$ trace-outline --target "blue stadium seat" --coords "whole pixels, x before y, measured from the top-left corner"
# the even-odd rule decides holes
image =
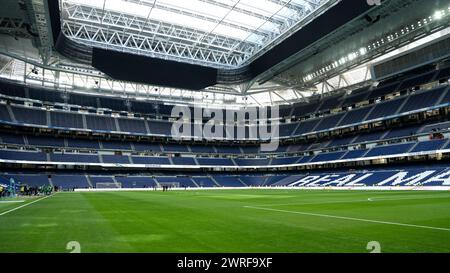
[[[46,154],[41,152],[24,151],[8,150],[0,150],[0,159],[9,160],[33,161],[43,161],[43,162],[47,161]]]
[[[130,143],[131,142],[119,141],[103,141],[101,142],[103,149],[112,150],[132,150]]]
[[[403,98],[391,100],[384,102],[375,105],[372,111],[366,119],[367,121],[382,118],[396,114],[399,109],[404,102],[406,98],[403,97]]]
[[[240,180],[239,182],[239,178],[234,176],[213,176],[214,178],[221,186],[226,187],[243,187],[245,186]]]
[[[197,163],[198,161],[199,165],[206,166],[234,166],[234,163],[230,160],[232,159],[224,158],[197,158]]]
[[[50,185],[47,175],[37,174],[16,174],[12,175],[7,175],[8,178],[13,178],[16,182],[17,184],[21,184],[26,185],[32,187],[38,187],[43,186]]]
[[[6,105],[0,104],[0,121],[12,122],[10,121],[12,121],[9,113],[7,109]]]
[[[369,142],[374,141],[380,140],[386,132],[382,131],[380,132],[376,132],[372,133],[364,134],[359,135],[353,142],[354,144],[359,143]]]
[[[53,175],[52,177],[52,181],[54,185],[59,187],[63,189],[82,188],[89,188],[90,186],[85,175]]]
[[[340,151],[340,152],[322,153],[320,153],[313,158],[310,162],[320,162],[331,161],[341,159],[344,154],[346,154],[346,151]]]
[[[350,151],[349,151],[344,155],[340,158],[343,159],[354,159],[363,157],[367,152],[367,150],[352,150]]]
[[[131,158],[133,163],[136,164],[163,165],[170,165],[170,162],[168,158],[164,157],[157,157],[139,156],[132,156]]]
[[[103,159],[103,163],[111,163],[126,164],[130,164],[129,158],[128,156],[120,155],[101,155],[102,159]]]
[[[152,120],[152,121],[149,120],[147,121],[150,131],[151,134],[160,135],[170,136],[171,135],[172,123],[163,121],[156,121]]]
[[[201,187],[217,187],[217,186],[214,182],[210,177],[205,176],[203,177],[192,177],[192,179],[195,183]]]
[[[51,122],[51,126],[57,127],[70,128],[83,128],[83,124],[82,115],[79,114],[67,113],[58,112],[54,111],[55,112],[50,112]]]
[[[238,166],[268,166],[269,164],[269,160],[265,158],[261,158],[255,159],[257,158],[251,159],[236,158],[235,161]]]
[[[317,126],[314,130],[316,131],[320,131],[330,129],[337,126],[337,125],[346,113],[344,112],[330,116],[325,117],[321,119],[321,120]]]
[[[27,135],[28,144],[31,145],[37,146],[54,147],[64,147],[64,139],[62,138],[51,137],[43,136],[37,136]]]
[[[189,151],[187,145],[177,144],[171,144],[167,143],[162,145],[164,151],[167,152],[188,153]]]
[[[86,119],[87,129],[102,131],[118,131],[115,124],[115,119],[111,117],[106,116],[92,115],[85,115]]]
[[[65,154],[58,153],[54,153],[49,155],[52,162],[61,162],[82,163],[98,163],[100,162],[97,154],[83,154],[63,153]]]
[[[438,150],[449,140],[447,139],[444,139],[440,140],[433,140],[420,142],[415,146],[411,152],[416,152],[433,151]]]
[[[408,97],[408,100],[401,110],[403,112],[407,112],[421,109],[434,106],[434,105],[438,104],[439,100],[446,88],[447,87],[441,87],[428,91],[420,92],[416,94],[412,95]]]
[[[171,158],[174,165],[197,165],[194,159],[190,157],[173,157]]]
[[[10,134],[4,133],[0,133],[0,138],[2,141],[2,143],[15,144],[19,144],[17,145],[23,144],[21,145],[25,144],[24,140],[23,135]]]
[[[344,126],[352,124],[356,124],[362,122],[372,108],[374,106],[368,106],[370,107],[365,107],[348,111],[344,118],[342,120],[338,125],[339,126]]]
[[[137,151],[144,152],[142,151],[153,152],[161,152],[161,148],[159,144],[155,143],[136,142],[135,142],[133,142],[134,149]]]
[[[300,122],[300,124],[295,131],[293,136],[297,136],[305,134],[311,132],[320,120],[321,119],[313,119],[311,120],[307,120]]]
[[[118,122],[120,129],[120,131],[124,132],[128,132],[140,134],[147,134],[147,131],[145,125],[145,120],[139,119],[134,119],[126,118],[128,119],[118,118]]]
[[[16,118],[17,122],[28,124],[43,125],[47,125],[47,122],[46,111],[38,109],[34,109],[21,107],[13,107],[12,105],[11,109],[13,110],[14,117]]]
[[[151,188],[156,186],[156,183],[154,179],[150,177],[142,176],[116,176],[115,178],[118,183],[121,183],[122,188]]]
[[[273,158],[271,161],[271,165],[285,165],[298,163],[296,162],[301,158],[297,157],[288,157],[284,158]]]
[[[373,148],[364,156],[366,157],[371,157],[387,155],[392,155],[406,153],[414,146],[414,143],[400,143],[402,144],[397,144],[391,145],[381,146]]]

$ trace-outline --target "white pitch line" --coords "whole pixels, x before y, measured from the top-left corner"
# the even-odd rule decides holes
[[[15,201],[11,200],[7,200],[3,201],[0,201],[0,205],[2,203],[22,203],[26,201],[24,200],[13,200]]]
[[[24,207],[28,206],[37,202],[45,199],[51,197],[51,195],[49,196],[43,197],[33,201],[20,206],[9,210],[2,213],[0,213],[0,216],[2,216],[14,211],[15,211]]]
[[[383,221],[374,220],[358,218],[339,216],[323,214],[313,213],[294,211],[274,209],[258,207],[248,206],[244,206],[244,208],[248,208],[253,209],[270,211],[287,213],[303,215],[310,216],[330,218],[355,221],[372,223],[381,224],[401,226],[428,229],[446,231],[450,231],[450,228],[444,228],[428,226],[409,224],[399,223],[395,222]]]
[[[258,205],[258,207],[274,207],[279,206],[300,205],[315,205],[330,204],[351,203],[361,203],[370,201],[375,202],[390,201],[411,200],[433,199],[450,199],[450,196],[433,196],[425,197],[420,197],[399,198],[395,198],[372,197],[367,199],[356,200],[342,201],[336,201],[314,202],[305,202],[293,203],[271,204],[266,204]]]

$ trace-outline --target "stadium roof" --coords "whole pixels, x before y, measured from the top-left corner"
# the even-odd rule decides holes
[[[281,38],[295,26],[306,22],[322,11],[339,1],[335,0],[179,0],[60,0],[62,27],[65,35],[77,41],[94,46],[159,57],[176,61],[191,62],[217,68],[235,68],[244,65],[276,40]]]

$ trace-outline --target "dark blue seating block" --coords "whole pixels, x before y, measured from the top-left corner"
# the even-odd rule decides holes
[[[69,138],[67,139],[68,147],[75,148],[98,149],[100,149],[100,148],[98,140],[77,139],[73,139]]]
[[[105,108],[117,111],[128,111],[127,107],[125,104],[125,99],[123,98],[113,98],[103,97],[99,97],[100,104],[101,108]]]
[[[240,179],[245,185],[250,186],[261,186],[265,183],[266,177],[262,176],[241,176]]]
[[[78,163],[98,163],[100,162],[97,154],[77,154],[67,153],[63,154],[59,153],[55,153],[50,155],[51,161],[56,162]]]
[[[349,111],[338,125],[339,126],[343,126],[352,124],[356,124],[362,122],[372,108],[372,106],[368,106],[370,107],[367,107],[356,109]]]
[[[83,128],[83,126],[82,115],[78,114],[69,113],[55,112],[50,112],[51,122],[51,126],[57,127],[70,128]]]
[[[23,123],[30,124],[43,125],[47,125],[47,122],[46,111],[38,109],[25,108],[21,107],[11,107],[13,111],[15,117],[18,122]]]
[[[194,145],[190,145],[190,148],[193,153],[208,153],[206,154],[216,153],[213,147],[213,146]]]
[[[269,164],[269,160],[267,159],[260,159],[262,158],[256,159],[239,159],[241,158],[235,159],[235,161],[238,166],[268,166]]]
[[[134,164],[138,164],[159,165],[169,165],[171,164],[168,158],[164,157],[143,157],[145,156],[140,157],[136,156],[132,156],[132,160]]]
[[[439,99],[443,93],[445,91],[446,87],[441,87],[428,91],[422,92],[409,96],[408,100],[402,109],[402,112],[407,112],[421,109],[434,106],[438,104],[439,100]]]
[[[112,150],[132,150],[131,147],[130,142],[120,141],[102,141],[102,145],[103,149]]]
[[[90,186],[85,175],[53,175],[52,177],[52,181],[54,185],[59,187],[63,189],[82,188],[89,188]]]
[[[161,148],[159,144],[150,143],[138,142],[134,142],[133,145],[135,150],[137,151],[141,151],[141,152],[145,151],[152,152],[161,152]]]
[[[383,138],[385,139],[391,139],[405,137],[411,136],[416,134],[420,128],[420,126],[410,126],[412,127],[399,128],[395,129],[391,129],[388,134]]]
[[[121,184],[122,188],[151,188],[157,185],[153,178],[149,177],[141,176],[116,176],[116,181]]]
[[[105,131],[117,131],[114,118],[105,116],[93,115],[86,115],[86,119],[87,129]]]
[[[9,113],[7,109],[6,105],[0,104],[0,121],[12,122],[10,121],[12,121]]]
[[[128,156],[118,155],[102,155],[103,163],[111,163],[126,164],[130,164],[130,162]]]
[[[370,120],[382,118],[396,114],[399,109],[403,103],[405,99],[406,98],[399,98],[401,99],[396,99],[380,103],[376,105],[375,105],[373,110],[366,119],[368,121]]]
[[[147,131],[145,125],[145,120],[137,119],[127,119],[119,118],[118,121],[120,129],[120,131],[141,134],[147,134]]]
[[[189,152],[187,145],[179,144],[163,144],[162,146],[164,151],[168,152],[172,152],[187,153]]]
[[[242,153],[239,146],[216,146],[216,149],[219,154],[240,154]]]
[[[147,121],[150,131],[151,134],[160,135],[171,136],[172,134],[171,132],[172,128],[172,124],[171,122],[161,121],[151,121],[149,120]]]
[[[201,165],[206,166],[234,166],[233,161],[232,163],[231,159],[223,158],[197,158],[197,162]]]
[[[197,165],[194,159],[189,157],[172,157],[172,161],[174,165]]]
[[[0,93],[11,97],[18,97],[25,98],[25,91],[24,87],[19,85],[3,81],[0,80]]]
[[[447,139],[444,139],[440,140],[433,140],[420,142],[415,146],[411,152],[418,152],[431,151],[435,151],[441,149],[443,145],[447,142]]]
[[[47,161],[46,154],[41,152],[24,151],[6,150],[0,150],[0,159],[9,160],[31,161]]]
[[[344,138],[335,138],[331,141],[330,142],[327,146],[328,147],[336,147],[345,146],[352,143],[355,138],[356,137],[346,137]]]
[[[82,106],[89,107],[97,108],[98,107],[97,98],[96,96],[85,95],[83,94],[69,93],[68,102],[69,104]]]
[[[370,133],[366,134],[362,134],[357,137],[353,143],[355,144],[357,143],[361,143],[375,141],[380,140],[386,132],[382,131],[380,132]]]
[[[343,113],[336,114],[331,116],[327,116],[321,119],[320,123],[318,125],[315,129],[315,131],[320,131],[334,128],[335,127],[336,127],[339,122],[346,113],[343,112]]]
[[[390,145],[385,146],[381,146],[373,148],[364,156],[366,157],[370,157],[388,155],[392,155],[406,153],[411,149],[414,144],[415,143],[404,143],[400,144]]]
[[[436,73],[436,71],[432,71],[424,74],[407,79],[403,81],[399,88],[399,90],[402,90],[425,84],[430,82],[433,78]]]
[[[31,99],[43,101],[52,103],[56,102],[60,103],[64,103],[65,102],[63,97],[62,96],[62,92],[58,91],[47,90],[45,89],[39,88],[29,87],[28,92],[30,100]]]
[[[315,156],[310,162],[320,162],[337,160],[341,159],[346,153],[346,151],[342,151],[338,152],[326,153],[321,153]]]
[[[301,158],[297,157],[287,157],[285,158],[276,158],[272,159],[271,164],[272,165],[285,165],[298,163],[296,162]]]
[[[193,177],[192,179],[201,187],[217,187],[217,185],[211,179],[211,178],[204,176],[206,177]]]
[[[305,134],[311,132],[320,120],[321,119],[312,119],[314,120],[309,120],[301,121],[299,125],[294,133],[294,136],[297,136]]]
[[[351,150],[353,151],[349,151],[340,159],[355,159],[363,157],[366,152],[367,154],[367,150]]]
[[[239,181],[238,177],[232,176],[213,176],[214,178],[221,186],[226,187],[244,187],[245,185],[241,182]]]
[[[10,134],[4,133],[0,133],[0,138],[2,142],[2,143],[13,144],[24,144],[24,140],[23,135]]]
[[[8,178],[12,178],[15,180],[16,184],[26,185],[30,187],[38,187],[43,186],[50,185],[47,175],[31,174],[15,174],[13,175],[7,175]]]
[[[97,183],[114,183],[113,177],[111,176],[89,176],[89,178],[95,188]]]
[[[64,147],[64,139],[60,138],[51,137],[43,136],[36,136],[28,135],[27,137],[29,145],[41,146],[50,147]]]

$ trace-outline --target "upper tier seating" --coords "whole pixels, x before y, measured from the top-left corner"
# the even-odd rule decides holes
[[[86,129],[94,131],[109,132],[122,132],[128,134],[146,135],[167,136],[171,136],[172,130],[172,123],[166,120],[146,120],[142,118],[130,118],[122,117],[118,118],[105,115],[74,113],[69,113],[55,110],[47,111],[41,108],[34,108],[12,105],[7,107],[6,105],[0,103],[0,122],[16,122],[20,124],[34,125],[73,129]],[[408,112],[449,103],[450,101],[450,92],[446,86],[442,86],[431,90],[420,91],[408,97],[401,97],[396,99],[385,101],[369,106],[362,108],[358,108],[348,111],[317,118],[303,120],[299,122],[286,123],[281,123],[280,130],[280,137],[285,138],[296,136],[311,134],[318,131],[322,131],[331,130],[338,126],[347,126],[362,122],[366,122],[395,115],[407,114]],[[249,130],[246,130],[245,138],[250,138]],[[233,127],[227,126],[226,129],[229,133]],[[238,127],[234,127],[236,137]],[[10,106],[11,114],[8,109]]]

